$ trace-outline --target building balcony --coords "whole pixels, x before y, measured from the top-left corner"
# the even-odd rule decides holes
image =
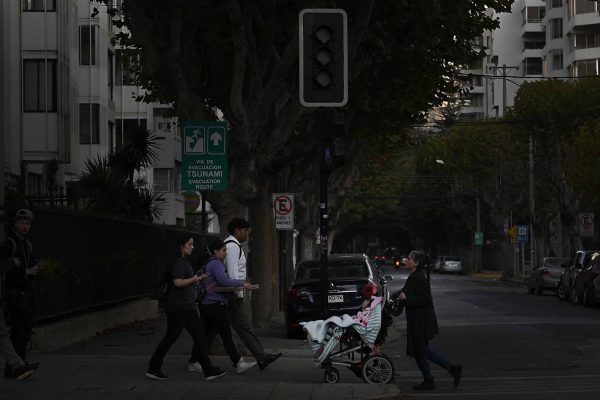
[[[570,20],[567,27],[570,31],[579,28],[588,29],[592,30],[600,28],[600,16],[598,12],[589,12],[591,13],[586,13],[574,15]]]
[[[521,37],[525,37],[536,36],[544,32],[543,26],[541,23],[541,19],[539,20],[534,20],[530,19],[528,22],[523,24],[521,28]]]
[[[521,56],[521,60],[523,60],[529,58],[542,58],[542,54],[543,50],[541,49],[524,49],[522,52]]]

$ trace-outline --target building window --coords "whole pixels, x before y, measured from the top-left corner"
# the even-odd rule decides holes
[[[79,139],[80,144],[99,144],[99,104],[91,103],[80,103],[79,108]]]
[[[23,11],[37,11],[35,12],[44,11],[56,11],[56,0],[22,0]]]
[[[544,18],[545,14],[545,7],[525,7],[522,11],[523,20],[523,24],[528,23],[540,23],[543,18]]]
[[[563,68],[563,50],[561,49],[553,49],[555,50],[551,50],[552,60],[552,70],[562,70]]]
[[[122,85],[125,86],[129,85],[134,86],[136,85],[137,75],[134,71],[133,65],[135,60],[138,56],[138,50],[116,50],[116,85],[118,86]]]
[[[56,76],[57,60],[31,59],[25,59],[23,62],[23,83],[24,91],[23,96],[24,112],[56,112],[56,103],[57,95]]]
[[[96,65],[96,27],[94,26],[84,25],[79,27],[79,39],[80,65]]]
[[[180,178],[179,180],[180,167],[169,169],[171,168],[153,168],[154,181],[153,182],[153,188],[155,192],[164,193],[176,193],[180,192]]]
[[[571,0],[570,10],[573,16],[574,15],[590,13],[594,13],[598,11],[598,5],[595,1],[585,0]]]
[[[600,59],[589,59],[585,60],[575,61],[572,71],[572,76],[576,77],[595,76],[599,75],[598,72],[599,69],[598,66]]]
[[[593,32],[591,33],[575,33],[572,37],[572,42],[573,40],[572,46],[574,49],[578,49],[595,48],[600,47],[600,32]]]
[[[543,67],[543,62],[542,58],[526,58],[523,63],[523,64],[525,75],[542,75]]]
[[[114,122],[110,121],[108,121],[108,137],[109,143],[108,145],[109,153],[113,153],[115,149],[114,146],[115,132],[115,126]]]
[[[109,100],[113,100],[114,77],[114,54],[113,52],[109,50],[108,53],[108,80]]]
[[[563,22],[562,18],[556,18],[550,20],[551,30],[551,39],[562,38],[563,36]]]
[[[550,3],[550,8],[557,8],[562,7],[562,0],[551,0]]]
[[[524,48],[525,50],[530,49],[543,49],[545,46],[545,41],[524,41]]]

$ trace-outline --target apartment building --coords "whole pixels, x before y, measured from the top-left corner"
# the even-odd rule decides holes
[[[107,155],[119,147],[132,127],[139,126],[155,132],[161,143],[157,160],[152,167],[140,174],[150,188],[163,194],[167,204],[158,223],[185,225],[184,199],[180,191],[181,142],[177,119],[167,117],[169,106],[137,102],[134,98],[143,92],[134,83],[134,77],[127,62],[136,53],[115,47],[110,40],[116,29],[107,13],[107,7],[119,7],[120,0],[113,0],[107,4],[86,0],[13,0],[0,2],[0,149],[5,172],[23,177],[27,196],[44,195],[43,170],[50,160],[55,160],[58,165],[57,182],[62,193],[68,193],[74,182],[78,180],[87,159]]]
[[[512,6],[511,12],[496,14],[500,22],[500,28],[492,32],[485,32],[475,46],[486,46],[486,55],[475,65],[469,66],[462,71],[466,74],[472,74],[469,83],[471,94],[461,109],[460,116],[461,120],[475,120],[502,116],[507,108],[512,106],[518,89],[524,82],[550,78],[575,79],[587,76],[597,76],[599,72],[600,48],[600,7],[598,2],[587,0],[516,0]]]

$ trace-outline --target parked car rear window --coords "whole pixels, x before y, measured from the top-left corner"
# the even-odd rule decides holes
[[[550,259],[546,260],[546,265],[550,267],[560,267],[562,263],[564,266],[568,265],[569,260],[567,259]]]
[[[460,258],[456,257],[446,257],[445,260],[446,261],[460,262],[461,261]]]
[[[366,265],[355,263],[337,263],[333,265],[330,265],[328,269],[328,278],[364,278],[369,275]],[[300,264],[296,273],[296,280],[320,279],[321,275],[319,263],[311,263],[309,264]]]

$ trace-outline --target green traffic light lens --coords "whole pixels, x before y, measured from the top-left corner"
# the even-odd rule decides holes
[[[316,59],[319,64],[324,66],[330,64],[332,59],[332,54],[330,50],[326,48],[322,48],[317,51],[316,55]]]
[[[332,32],[330,28],[327,26],[320,26],[316,31],[314,36],[321,44],[325,44],[329,42],[330,41],[332,36]]]
[[[323,88],[330,86],[332,81],[332,76],[330,72],[326,70],[320,70],[315,77],[315,79],[318,85]]]

